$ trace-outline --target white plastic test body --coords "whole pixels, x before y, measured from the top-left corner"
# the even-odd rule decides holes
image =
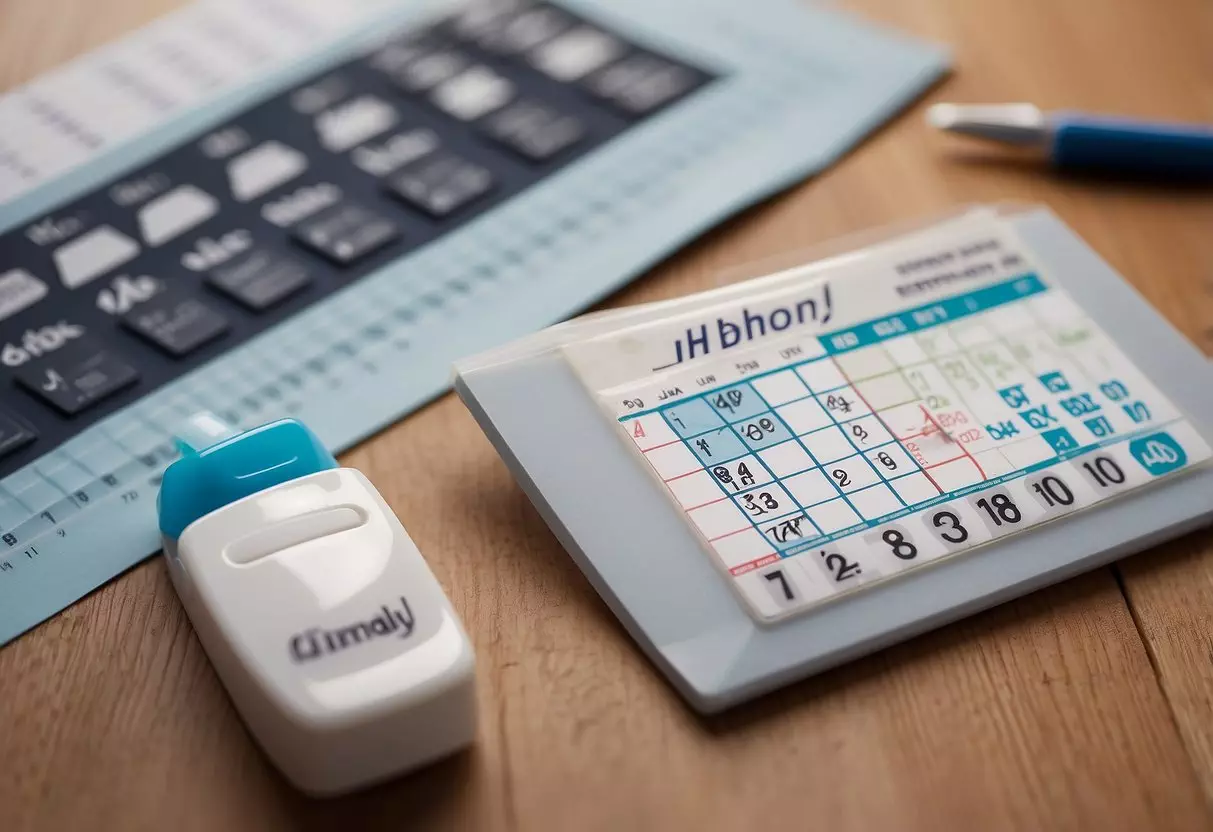
[[[261,427],[176,462],[166,473],[161,495],[161,527],[173,582],[206,651],[251,732],[272,761],[301,791],[330,796],[355,789],[444,757],[472,743],[475,733],[474,659],[471,645],[457,616],[412,540],[372,484],[358,471],[340,468],[317,440],[299,422],[285,421]]]

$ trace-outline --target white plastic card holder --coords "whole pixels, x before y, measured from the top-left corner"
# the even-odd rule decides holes
[[[797,679],[1176,536],[1213,519],[1213,477],[1208,440],[1213,434],[1213,372],[1204,357],[1057,218],[1042,208],[969,209],[938,222],[863,238],[863,245],[777,269],[765,276],[682,299],[586,316],[458,364],[456,388],[558,537],[640,645],[698,711],[716,711]]]

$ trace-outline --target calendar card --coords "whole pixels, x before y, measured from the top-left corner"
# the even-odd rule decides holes
[[[1078,512],[1207,462],[1211,450],[1200,434],[1069,295],[1036,266],[1005,220],[982,214],[854,255],[795,270],[690,302],[687,311],[565,346],[566,355],[615,422],[624,441],[658,480],[759,623],[777,621]]]

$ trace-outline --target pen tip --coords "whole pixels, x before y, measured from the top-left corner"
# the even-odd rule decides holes
[[[936,129],[947,130],[955,126],[959,117],[959,106],[945,102],[931,106],[927,111],[926,118],[928,124]]]
[[[1039,109],[1030,104],[1014,104],[978,105],[947,103],[939,103],[927,109],[926,120],[931,126],[942,131],[1005,143],[1021,145],[1039,145],[1048,138],[1048,120]]]

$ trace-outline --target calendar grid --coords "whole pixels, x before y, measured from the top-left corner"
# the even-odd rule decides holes
[[[716,371],[688,371],[688,378],[734,379],[688,395],[673,381],[659,388],[671,401],[617,418],[758,616],[772,620],[932,561],[1068,513],[1208,458],[1211,451],[1191,426],[1074,306],[1032,274],[946,301],[954,312],[926,324],[882,327],[873,322],[796,341],[795,358],[729,361]]]
[[[717,478],[715,481],[723,496],[720,498],[687,509],[688,512],[707,508],[728,501],[735,504],[734,495],[729,493],[723,484]],[[747,515],[746,518],[749,523],[749,527],[744,527],[730,531],[713,538],[708,539],[708,544],[713,544],[719,541],[747,531],[751,528],[761,534],[761,528],[753,519]],[[690,445],[691,440],[699,437],[697,436],[707,436],[714,431],[707,431],[702,434],[688,438],[683,438],[681,442],[694,452]],[[666,481],[667,485],[686,476],[692,476],[698,473],[697,471],[693,471],[688,474],[672,478]],[[740,440],[740,436],[730,423],[728,427],[732,434]],[[666,424],[673,429],[668,417],[662,412],[662,417]],[[764,465],[764,470],[775,480],[774,474]],[[750,454],[745,454],[735,459],[745,459]],[[769,557],[776,554],[772,551],[763,557]],[[780,516],[795,513],[789,511]],[[802,511],[804,507],[800,507]]]
[[[842,426],[854,423],[858,428],[858,421],[864,417],[859,416],[846,420],[839,420],[833,409],[822,404],[821,397],[826,396],[829,403],[832,394],[828,392],[823,392],[819,394],[814,392],[813,397],[818,406],[822,408],[830,417],[833,424],[842,434],[850,446],[855,452],[854,456],[864,460],[872,472],[883,478],[880,474],[862,454],[860,450],[851,437],[850,433]],[[860,511],[856,507],[853,501],[847,497],[847,493],[843,490],[843,486],[836,482],[832,482],[842,498],[856,515],[862,516]],[[845,380],[845,375],[831,357],[827,359],[820,359],[830,361],[832,366]],[[845,385],[843,387],[835,388],[835,392],[848,389]],[[811,450],[806,447],[806,451],[816,460]],[[807,385],[811,392],[812,388],[811,385]],[[852,458],[849,456],[842,459],[844,460]],[[799,435],[796,441],[800,441]],[[804,446],[803,441],[800,445]],[[761,392],[757,395],[761,396]]]
[[[883,427],[893,438],[887,445],[898,443],[898,437],[881,414],[885,412],[872,407],[870,403],[864,396],[857,383],[848,376],[845,370],[839,367],[839,371],[862,402],[874,415]],[[911,460],[920,472],[924,474],[938,490],[942,494],[943,490],[931,479],[927,469],[911,456]],[[909,506],[901,496],[894,492],[903,508]],[[888,478],[878,469],[873,466],[882,479],[889,483]],[[913,399],[891,407],[901,406],[914,403]],[[882,445],[873,450],[877,450],[886,446]],[[914,472],[911,472],[900,476],[908,476]]]
[[[824,471],[821,461],[815,456],[810,448],[806,446],[801,437],[791,427],[779,412],[777,407],[771,405],[761,393],[755,390],[756,395],[769,407],[770,411],[793,436],[798,445],[803,449],[811,462],[812,466],[796,473],[805,473],[809,471],[818,470]],[[830,482],[839,498],[845,502],[854,512],[854,507],[841,487],[835,482],[831,480]],[[807,385],[809,395],[797,401],[812,400],[820,406],[820,402],[816,393]],[[815,508],[820,505],[830,502],[832,498],[801,507],[805,509]],[[811,516],[806,515],[818,533],[823,534],[822,529],[817,523],[813,522]]]

